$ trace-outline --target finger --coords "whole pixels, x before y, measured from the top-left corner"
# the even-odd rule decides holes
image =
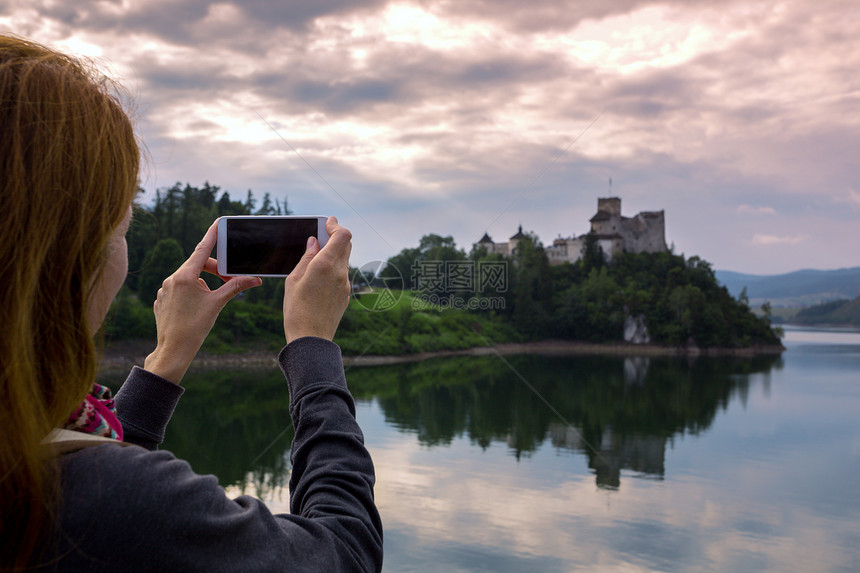
[[[293,280],[299,279],[304,275],[311,260],[320,252],[320,248],[318,240],[314,237],[309,237],[306,245],[306,249],[304,254],[288,278],[293,277]]]
[[[333,235],[335,228],[339,227],[338,219],[334,216],[329,216],[326,221],[325,228],[329,235]]]
[[[213,275],[217,276],[224,281],[228,281],[231,277],[226,277],[219,274],[217,270],[217,260],[213,258],[209,257],[207,261],[204,264],[203,271]]]
[[[217,242],[217,218],[206,232],[202,239],[195,248],[193,252],[180,269],[189,269],[198,274],[203,271],[206,262],[210,259],[210,255]]]
[[[217,268],[217,260],[211,257],[208,257],[203,266],[203,271],[207,272],[214,275],[218,275]]]
[[[332,239],[338,238],[335,242],[346,240],[347,241],[351,240],[352,236],[351,232],[338,224],[336,217],[332,216],[327,219],[326,226],[326,230],[329,235],[329,240],[326,246],[333,241]]]
[[[336,224],[331,227],[331,234],[327,243],[323,249],[329,256],[333,257],[338,264],[342,263],[347,264],[351,250],[351,243],[352,233],[347,229]]]
[[[259,277],[243,276],[232,277],[223,285],[214,291],[222,302],[224,304],[242,292],[261,285],[263,280]]]

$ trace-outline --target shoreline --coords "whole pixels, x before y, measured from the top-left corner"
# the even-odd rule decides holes
[[[623,343],[592,343],[579,341],[546,340],[533,342],[513,343],[501,343],[491,347],[478,347],[456,350],[444,350],[398,355],[383,355],[343,356],[344,367],[393,365],[419,362],[435,358],[462,356],[478,356],[526,354],[546,356],[602,355],[607,356],[649,356],[653,357],[684,356],[688,357],[709,356],[741,356],[745,357],[780,354],[785,351],[785,347],[781,345],[751,347],[747,348],[723,348],[671,347]],[[264,367],[277,365],[277,351],[259,349],[237,354],[213,354],[199,353],[192,363],[192,368]],[[145,357],[154,347],[154,342],[140,340],[136,343],[125,342],[104,349],[99,368],[104,371],[128,369],[133,365],[141,366]]]
[[[604,355],[613,356],[685,356],[689,357],[704,356],[748,356],[780,354],[786,349],[782,346],[764,346],[734,349],[728,348],[718,348],[706,349],[620,343],[599,344],[578,341],[547,340],[541,341],[518,343],[501,343],[491,347],[477,347],[459,350],[444,350],[411,354],[379,356],[375,355],[350,357],[344,355],[344,364],[354,366],[370,366],[418,362],[433,358],[459,356],[514,355],[520,354],[548,356]]]

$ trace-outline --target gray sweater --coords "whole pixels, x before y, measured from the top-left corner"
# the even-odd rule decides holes
[[[183,388],[137,367],[115,397],[126,440],[140,446],[97,445],[61,456],[62,496],[55,544],[49,555],[56,561],[42,570],[77,571],[204,571],[208,572],[293,571],[380,571],[382,564],[382,525],[373,500],[374,469],[355,418],[354,403],[346,385],[339,347],[320,338],[301,338],[284,348],[278,358],[290,388],[290,412],[296,432],[291,451],[290,515],[273,515],[261,501],[245,495],[230,500],[213,476],[195,475],[188,463],[157,449]]]

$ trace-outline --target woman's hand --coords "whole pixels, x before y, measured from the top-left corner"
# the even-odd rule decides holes
[[[351,250],[351,232],[337,224],[336,217],[329,217],[326,223],[326,230],[330,236],[326,245],[321,250],[317,240],[313,237],[308,240],[306,252],[294,270],[285,280],[284,310],[284,330],[287,343],[304,336],[313,336],[332,340],[342,316],[348,305],[351,289],[348,274],[348,263]]]
[[[227,282],[213,292],[199,275],[204,271],[217,275],[217,261],[209,256],[217,240],[217,220],[208,230],[189,258],[169,277],[164,281],[153,307],[156,320],[157,334],[157,347],[145,360],[144,369],[178,384],[212,327],[219,313],[227,303],[239,293],[260,285],[262,281],[257,277],[220,277]]]

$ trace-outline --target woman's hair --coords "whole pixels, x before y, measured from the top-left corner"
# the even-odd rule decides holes
[[[0,512],[2,519],[0,526],[0,569],[17,569],[29,564],[52,538],[59,486],[57,466],[40,442],[52,429],[63,423],[91,388],[97,368],[97,354],[88,319],[88,302],[106,261],[107,241],[131,205],[137,189],[140,154],[130,120],[123,109],[117,87],[91,65],[27,40],[0,35],[0,282]]]

